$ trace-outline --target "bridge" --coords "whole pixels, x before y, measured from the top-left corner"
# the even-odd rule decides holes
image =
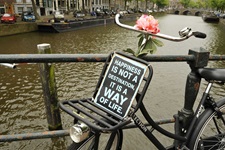
[[[172,14],[183,15],[190,15],[199,16],[203,14],[206,10],[202,9],[197,9],[187,8],[183,8],[181,9],[172,9],[168,10],[168,13]]]

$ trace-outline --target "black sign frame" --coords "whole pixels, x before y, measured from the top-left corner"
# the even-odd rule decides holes
[[[104,77],[102,81],[95,97],[94,100],[95,103],[107,111],[108,111],[115,115],[123,118],[126,117],[134,100],[143,79],[145,74],[148,67],[146,64],[140,62],[124,56],[117,53],[114,53],[105,73]]]

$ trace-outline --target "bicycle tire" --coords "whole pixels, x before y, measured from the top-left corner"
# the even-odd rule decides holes
[[[225,125],[220,118],[217,117],[216,112],[209,108],[207,109],[206,109],[200,117],[196,125],[196,127],[190,139],[188,146],[190,150],[208,150],[213,149],[211,150],[221,149],[225,149]],[[225,99],[222,99],[216,103],[219,109],[225,112]],[[223,114],[223,119],[225,116],[225,114]],[[217,130],[216,123],[218,127],[218,129]],[[219,128],[220,134],[218,131]],[[214,122],[215,119],[215,124]]]
[[[122,130],[117,130],[116,132],[116,136],[114,137],[112,137],[113,135],[113,133],[102,133],[99,138],[99,145],[98,150],[120,150],[122,149],[123,135]],[[86,140],[80,143],[77,143],[73,142],[68,148],[68,150],[92,150],[95,140],[95,135],[92,135]],[[107,144],[112,141],[112,140],[108,140],[111,138],[109,137],[113,138],[113,141],[112,145],[108,148],[106,148]]]

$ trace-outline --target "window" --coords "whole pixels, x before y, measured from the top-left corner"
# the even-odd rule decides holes
[[[27,7],[27,11],[32,11],[32,7]]]
[[[22,0],[16,0],[17,3],[22,3]]]
[[[4,14],[5,13],[5,9],[4,8],[0,8],[0,14]]]
[[[18,7],[18,13],[21,14],[22,14],[23,10],[23,7]]]

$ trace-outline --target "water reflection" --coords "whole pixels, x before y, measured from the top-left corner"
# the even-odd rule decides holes
[[[1,134],[6,134],[47,131],[47,124],[38,68],[37,64],[29,65],[24,64],[19,66],[16,70],[0,67],[1,78],[0,79],[0,122]],[[119,51],[128,48],[137,49],[137,33],[122,29],[114,24],[110,25],[57,34],[47,33],[40,33],[36,32],[0,38],[0,53],[4,54],[19,53],[36,53],[37,49],[37,44],[46,43],[50,43],[54,53],[103,53],[108,54],[113,51]],[[190,70],[186,62],[180,63],[173,62],[171,63],[161,63],[151,62],[154,69],[154,75],[145,99],[146,106],[155,119],[159,119],[166,118],[170,118],[179,108],[183,107],[184,88],[186,77]],[[163,16],[155,16],[159,20],[161,32],[167,34],[177,36],[179,30],[187,26],[191,27],[193,31],[201,31],[207,33],[207,38],[203,40],[201,39],[191,38],[186,41],[179,43],[163,40],[164,46],[158,49],[156,54],[160,55],[177,54],[187,54],[189,49],[195,47],[203,47],[209,50],[213,54],[224,54],[225,43],[220,39],[224,39],[224,34],[225,29],[223,25],[219,24],[210,24],[203,22],[200,17],[190,16],[167,15]],[[58,96],[60,100],[86,98],[92,96],[95,86],[99,77],[100,71],[103,65],[102,63],[56,63],[56,78],[58,90]],[[0,147],[4,149],[63,149],[71,142],[68,137],[56,139],[46,139],[7,143],[1,143]],[[138,149],[139,145],[133,139],[138,139],[140,143],[144,143],[142,149],[155,149],[142,134],[137,130],[132,131],[127,130],[125,134],[125,141],[123,149]],[[63,127],[68,128],[72,123],[72,118],[64,113],[62,115]],[[218,94],[218,97],[224,96],[224,89],[217,85],[213,93]],[[209,65],[213,67],[224,67],[224,62],[210,62]],[[161,136],[163,144],[169,145],[171,141]],[[19,44],[10,44],[11,40]],[[173,130],[173,125],[166,128]],[[204,90],[203,85],[200,91]],[[128,24],[134,24],[133,22]]]

